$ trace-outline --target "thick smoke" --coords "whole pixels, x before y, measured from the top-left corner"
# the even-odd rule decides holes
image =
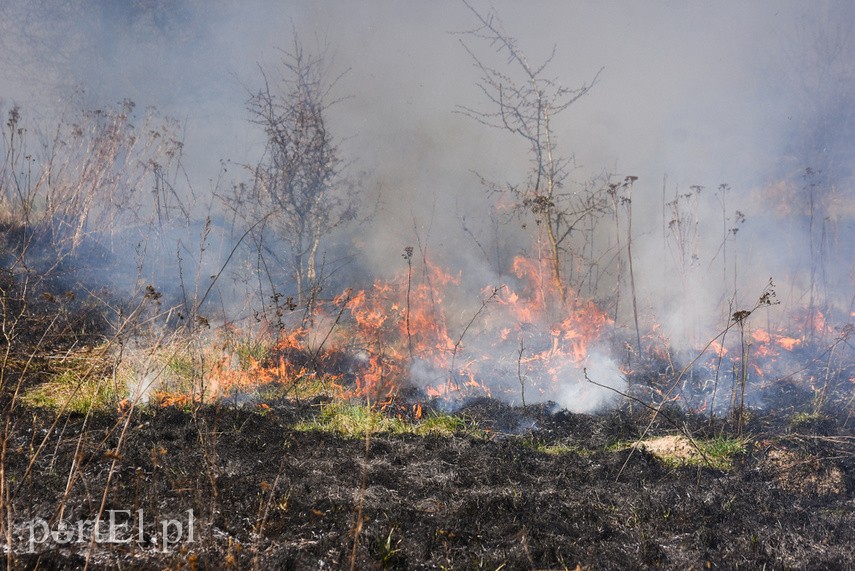
[[[491,200],[476,173],[498,182],[523,183],[530,160],[525,145],[505,131],[489,128],[454,110],[490,106],[477,87],[478,71],[460,41],[500,68],[505,57],[461,32],[477,27],[471,13],[462,2],[326,2],[88,1],[12,0],[0,6],[4,114],[16,102],[31,121],[53,119],[129,99],[180,121],[184,145],[181,171],[173,180],[176,192],[193,210],[189,227],[159,229],[162,243],[149,249],[150,278],[169,288],[165,267],[174,272],[180,252],[186,267],[198,266],[198,291],[226,260],[241,232],[226,231],[228,212],[212,196],[245,179],[264,151],[264,133],[250,122],[245,102],[261,82],[260,67],[272,74],[297,33],[306,50],[327,50],[332,69],[341,74],[329,122],[351,172],[359,179],[370,219],[328,239],[325,254],[336,263],[336,285],[352,285],[403,270],[400,253],[406,246],[462,273],[459,314],[469,316],[483,286],[505,284],[512,256],[533,251],[521,220],[490,218]],[[658,322],[678,349],[697,349],[728,321],[728,311],[751,308],[772,276],[784,307],[768,320],[785,320],[786,310],[812,302],[848,315],[852,289],[851,258],[844,253],[853,233],[851,141],[855,124],[851,94],[855,92],[855,15],[848,2],[764,2],[568,3],[472,3],[483,14],[495,8],[508,32],[533,62],[544,61],[556,49],[548,74],[572,89],[600,76],[592,92],[571,106],[553,125],[562,152],[575,160],[571,180],[580,183],[603,173],[637,176],[632,199],[634,261],[637,302],[645,329]],[[613,266],[587,294],[605,300],[621,290],[617,329],[631,332],[628,284],[616,286]],[[241,307],[242,289],[222,280],[217,291],[223,307]],[[592,234],[604,257],[614,247],[611,221]],[[208,215],[214,219],[213,245],[203,252],[198,245]],[[612,380],[612,364],[590,367]],[[135,259],[119,251],[114,260]]]

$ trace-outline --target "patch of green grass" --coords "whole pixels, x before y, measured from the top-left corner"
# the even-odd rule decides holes
[[[25,392],[21,399],[24,404],[35,407],[58,410],[64,407],[67,412],[84,413],[90,410],[108,410],[113,408],[121,397],[117,393],[116,388],[111,380],[98,375],[85,375],[74,370],[70,369],[61,372],[51,379],[32,388]],[[124,387],[118,387],[120,393],[124,394]]]
[[[169,356],[166,365],[166,370],[178,379],[186,381],[191,381],[198,377],[199,373],[193,359],[189,355],[176,353]]]
[[[345,437],[354,438],[362,437],[367,433],[383,432],[388,433],[404,433],[405,425],[402,420],[387,417],[381,412],[374,409],[369,405],[357,404],[342,402],[332,402],[322,406],[319,414],[315,419],[298,423],[294,426],[294,430],[307,431],[313,430],[337,433]]]
[[[530,435],[519,440],[524,446],[541,453],[549,455],[560,455],[573,453],[581,455],[588,455],[592,453],[592,450],[562,442],[547,443]]]
[[[434,435],[449,437],[459,433],[464,433],[477,438],[483,434],[478,428],[469,424],[461,417],[438,412],[432,413],[420,421],[410,422],[388,416],[366,404],[358,404],[335,401],[322,406],[319,414],[313,420],[300,422],[292,426],[296,430],[333,432],[348,438],[361,438],[367,433]]]
[[[733,467],[733,461],[735,457],[746,453],[746,439],[720,436],[714,439],[698,441],[698,446],[703,450],[713,467],[722,470],[728,470]],[[704,464],[703,459],[698,458],[698,464]]]
[[[560,455],[574,453],[581,455],[591,454],[590,450],[562,443],[549,444],[543,443],[536,443],[533,448],[538,451],[550,455]]]
[[[273,345],[271,341],[267,339],[245,336],[233,341],[232,350],[237,358],[239,367],[244,370],[249,370],[254,363],[261,364],[268,360],[272,353]]]
[[[800,412],[793,415],[790,421],[790,425],[793,429],[797,429],[811,428],[827,420],[827,416],[821,413],[815,412]]]
[[[198,366],[196,361],[188,354],[172,354],[167,357],[165,368],[157,376],[157,380],[151,387],[157,391],[162,391],[169,393],[191,395],[195,393],[200,382],[205,376]]]
[[[459,432],[463,432],[470,428],[467,423],[463,418],[445,413],[439,412],[431,412],[423,419],[413,424],[409,425],[413,433],[421,435],[436,435],[449,437]]]
[[[334,397],[341,394],[341,387],[326,377],[312,374],[299,377],[286,383],[281,385],[285,390],[287,396],[299,399],[308,399],[320,396],[327,396]]]
[[[256,389],[255,394],[256,399],[262,402],[267,402],[282,399],[311,399],[319,396],[336,397],[341,394],[342,388],[329,378],[318,375],[309,374],[284,382],[275,381],[263,384]]]
[[[622,440],[618,440],[609,444],[605,447],[605,451],[610,452],[617,452],[625,450],[633,447],[636,443],[636,441]]]
[[[280,399],[288,398],[291,395],[288,387],[280,383],[267,383],[257,388],[255,396],[256,396],[257,400],[263,403]]]

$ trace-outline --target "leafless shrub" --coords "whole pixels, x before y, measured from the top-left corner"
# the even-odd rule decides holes
[[[528,147],[531,164],[526,181],[516,184],[496,184],[482,177],[482,182],[492,191],[512,198],[512,213],[522,218],[524,226],[533,219],[538,253],[549,261],[553,283],[563,297],[566,288],[565,259],[571,248],[571,238],[582,231],[585,221],[605,213],[608,207],[605,185],[597,180],[573,189],[568,187],[568,178],[573,166],[573,157],[559,154],[556,118],[590,91],[596,83],[599,72],[587,83],[575,89],[565,87],[547,74],[556,50],[540,64],[531,63],[520,48],[516,40],[505,31],[499,18],[493,13],[483,14],[464,1],[479,23],[478,27],[463,33],[461,43],[481,74],[478,86],[487,99],[489,107],[487,111],[464,106],[458,106],[458,112],[487,126],[505,131],[522,140]],[[507,57],[507,69],[492,67],[466,43],[466,39],[488,44],[499,54]]]
[[[331,94],[341,76],[330,77],[330,59],[325,49],[310,54],[296,38],[291,50],[283,53],[281,79],[272,81],[264,69],[260,69],[263,86],[249,96],[248,107],[252,121],[264,130],[267,140],[264,156],[251,168],[251,182],[236,185],[225,203],[249,226],[265,219],[252,233],[261,265],[270,279],[271,296],[279,297],[278,286],[282,277],[271,272],[266,259],[271,259],[275,267],[289,267],[298,305],[308,305],[315,297],[322,277],[318,259],[324,241],[337,228],[354,219],[357,213],[357,186],[346,174],[346,166],[340,157],[336,141],[327,124],[328,109],[340,101]],[[286,257],[280,257],[278,243],[286,244]]]

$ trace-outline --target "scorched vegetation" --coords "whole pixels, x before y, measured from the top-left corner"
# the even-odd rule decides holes
[[[642,182],[632,173],[578,171],[562,119],[596,91],[599,73],[568,89],[553,74],[552,57],[531,61],[497,16],[464,1],[475,27],[458,35],[484,102],[457,106],[458,119],[478,124],[529,160],[506,184],[477,174],[486,202],[483,227],[461,217],[461,250],[471,249],[483,267],[460,266],[438,251],[415,219],[411,236],[383,247],[390,262],[376,276],[355,270],[363,235],[385,222],[371,210],[368,190],[341,149],[333,113],[346,104],[328,47],[313,52],[296,39],[278,71],[263,67],[245,105],[263,146],[256,163],[225,168],[204,191],[192,185],[185,170],[181,124],[129,102],[66,114],[54,124],[17,105],[3,107],[0,183],[0,526],[6,568],[372,569],[853,568],[855,532],[855,358],[852,283],[841,289],[840,276],[853,268],[844,244],[852,217],[834,212],[851,194],[852,178],[806,165],[761,193],[787,193],[786,208],[767,212],[777,224],[807,231],[809,260],[772,279],[740,264],[749,247],[741,232],[751,224],[725,183],[712,195],[699,184],[684,190],[663,184],[661,228],[653,236],[632,230]],[[639,292],[639,252],[661,251],[654,274],[665,274],[662,299],[644,299]],[[704,222],[711,204],[716,208],[714,229]]]

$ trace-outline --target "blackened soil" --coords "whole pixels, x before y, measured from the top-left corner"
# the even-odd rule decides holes
[[[252,569],[342,569],[385,569],[599,569],[687,568],[855,569],[855,437],[841,419],[824,419],[822,427],[767,415],[753,415],[744,430],[751,436],[748,449],[730,470],[669,466],[647,452],[622,449],[614,443],[638,438],[650,421],[650,414],[616,411],[596,416],[547,411],[547,407],[530,407],[524,411],[482,399],[459,412],[485,429],[487,436],[461,433],[452,437],[374,434],[370,439],[349,440],[330,433],[294,431],[294,422],[317,414],[318,403],[278,403],[271,407],[209,407],[193,413],[170,408],[138,411],[131,417],[122,447],[117,450],[124,417],[62,417],[50,435],[51,415],[18,409],[6,460],[6,479],[12,483],[14,568],[82,568],[90,546],[88,533],[82,542],[43,541],[43,529],[36,524],[33,553],[29,553],[29,522],[41,517],[57,530],[59,514],[72,527],[96,517],[102,503],[122,523],[133,513],[132,531],[121,529],[115,538],[128,543],[92,542],[90,568]],[[672,411],[670,421],[656,420],[650,434],[676,433],[672,421],[703,439],[732,429]],[[163,550],[162,521],[183,522],[181,539]],[[188,542],[188,509],[193,511],[193,542]],[[564,451],[558,454],[538,451],[541,443]],[[26,466],[45,440],[29,474]],[[143,514],[142,536],[135,521]]]

